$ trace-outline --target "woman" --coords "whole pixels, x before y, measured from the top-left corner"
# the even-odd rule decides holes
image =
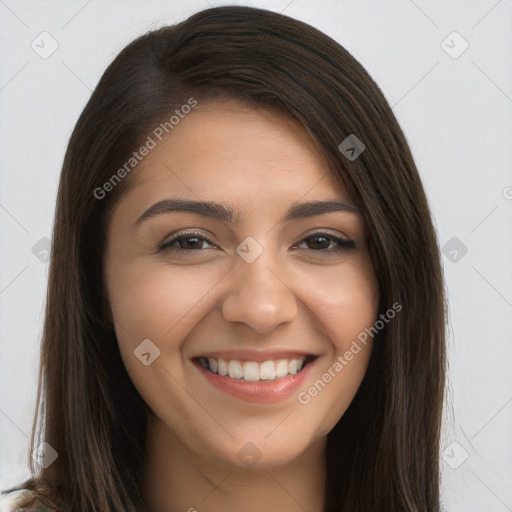
[[[37,407],[44,406],[45,432],[36,442],[37,415],[30,448],[42,451],[38,465],[30,461],[34,477],[17,488],[35,491],[23,495],[22,509],[36,498],[42,508],[73,511],[282,510],[335,511],[439,511],[439,440],[445,373],[443,281],[437,242],[421,181],[403,133],[377,85],[344,48],[314,28],[283,15],[248,7],[219,7],[199,12],[180,24],[150,32],[128,45],[107,69],[77,123],[64,160],[55,221]]]

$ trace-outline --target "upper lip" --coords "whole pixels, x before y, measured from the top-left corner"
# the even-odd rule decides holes
[[[295,350],[264,350],[244,349],[238,349],[234,350],[214,351],[208,351],[197,355],[192,358],[200,358],[198,357],[231,360],[239,360],[260,362],[270,360],[287,359],[291,359],[310,356],[317,357],[313,354],[308,352]]]

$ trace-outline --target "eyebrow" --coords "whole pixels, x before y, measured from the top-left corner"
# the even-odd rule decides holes
[[[166,199],[158,202],[147,209],[137,220],[135,224],[138,225],[143,221],[161,214],[172,212],[186,212],[220,220],[225,222],[234,223],[239,221],[239,213],[235,216],[233,210],[229,205],[222,203],[173,199]],[[338,200],[331,200],[329,201],[314,201],[301,203],[292,205],[283,218],[283,221],[287,221],[339,211],[353,212],[357,214],[360,210],[354,206]]]

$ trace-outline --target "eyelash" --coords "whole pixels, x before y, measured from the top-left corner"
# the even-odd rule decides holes
[[[303,242],[312,238],[324,238],[338,245],[327,249],[309,249],[315,252],[332,253],[337,253],[347,249],[355,248],[355,243],[351,240],[338,237],[326,232],[319,231],[310,234],[300,241]],[[214,246],[215,244],[198,232],[179,232],[171,238],[161,243],[158,247],[158,251],[171,250],[178,250],[192,252],[196,253],[205,249],[184,249],[177,247],[172,247],[172,244],[188,238],[197,238]]]

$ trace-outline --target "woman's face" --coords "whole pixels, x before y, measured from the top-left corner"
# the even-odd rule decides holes
[[[129,178],[134,181],[115,209],[109,228],[105,267],[108,296],[122,359],[134,384],[154,415],[154,421],[170,430],[174,439],[199,456],[244,467],[271,467],[293,460],[327,435],[348,408],[366,371],[372,346],[371,338],[353,345],[359,335],[376,321],[378,302],[377,282],[366,247],[362,215],[343,206],[351,201],[333,180],[309,136],[292,120],[230,102],[201,103],[152,149]]]

